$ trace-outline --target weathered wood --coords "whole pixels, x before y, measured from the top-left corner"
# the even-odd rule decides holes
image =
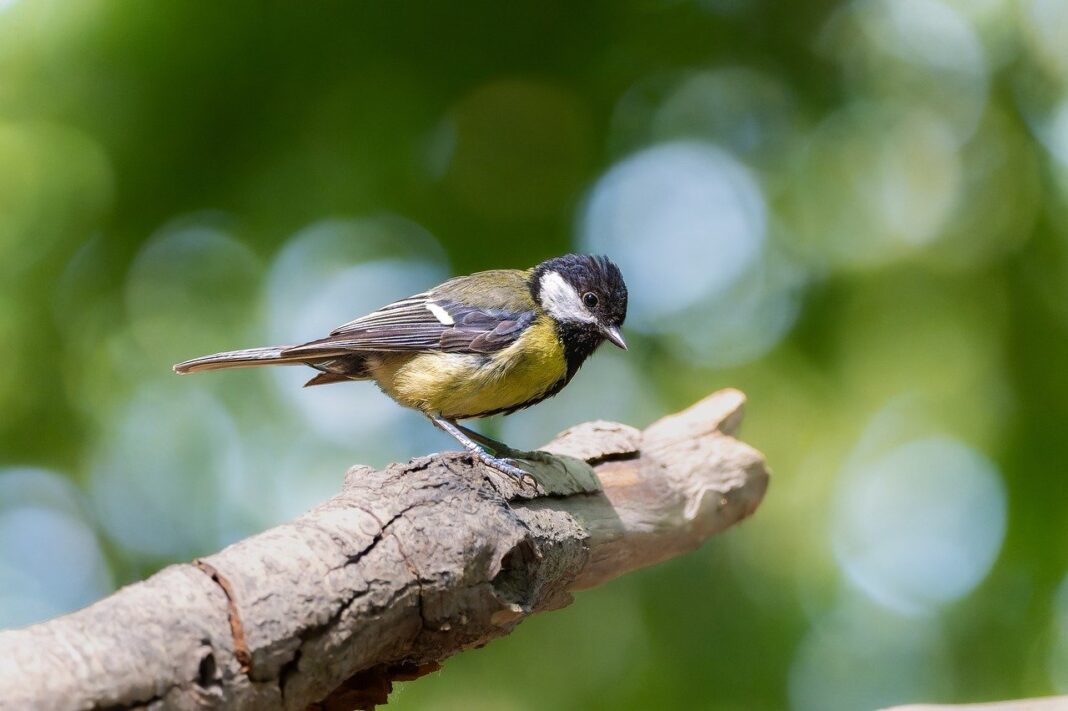
[[[1059,696],[969,704],[956,705],[928,704],[913,704],[886,709],[885,711],[1068,711],[1068,696]]]
[[[730,436],[740,420],[744,395],[727,389],[642,431],[615,423],[586,423],[566,431],[544,449],[556,456],[534,465],[538,488],[525,488],[460,454],[442,454],[379,470],[354,466],[339,494],[298,519],[238,543],[195,563],[172,566],[81,611],[30,628],[0,633],[0,709],[199,708],[302,709],[365,708],[384,701],[394,680],[416,678],[449,656],[508,633],[527,615],[568,605],[572,593],[693,549],[709,536],[751,515],[765,494],[769,476],[761,454]]]

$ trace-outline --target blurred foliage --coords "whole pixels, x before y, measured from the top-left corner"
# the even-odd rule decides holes
[[[244,3],[0,0],[0,627],[27,624],[86,604],[121,585],[289,518],[335,491],[348,463],[382,464],[451,445],[415,415],[401,411],[366,384],[301,391],[297,369],[175,378],[169,365],[204,352],[304,338],[459,272],[530,264],[571,249],[605,251],[620,262],[632,291],[628,354],[600,353],[556,400],[487,426],[521,446],[533,446],[574,421],[596,417],[645,424],[724,385],[745,389],[751,401],[743,436],[766,453],[777,476],[755,519],[686,557],[580,595],[571,608],[529,621],[508,638],[448,662],[441,673],[399,689],[397,708],[565,708],[854,709],[919,700],[965,701],[1068,692],[1068,483],[1058,464],[1068,452],[1068,124],[1068,6],[1058,0],[637,0],[579,3]]]

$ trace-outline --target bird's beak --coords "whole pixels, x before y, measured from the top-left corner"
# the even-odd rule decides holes
[[[616,346],[624,350],[629,350],[618,326],[603,326],[601,330],[604,336]]]

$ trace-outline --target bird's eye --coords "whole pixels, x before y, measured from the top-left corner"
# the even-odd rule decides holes
[[[582,297],[584,305],[588,308],[592,308],[596,307],[599,301],[598,297],[595,293],[591,292],[586,292]]]

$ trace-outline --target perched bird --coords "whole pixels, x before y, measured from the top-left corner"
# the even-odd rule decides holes
[[[566,386],[584,362],[605,339],[623,349],[627,347],[620,331],[627,311],[627,289],[618,267],[605,257],[572,254],[549,259],[528,270],[492,270],[455,278],[429,290],[390,304],[335,329],[327,337],[300,344],[247,349],[202,356],[173,366],[178,374],[225,368],[301,363],[320,371],[305,386],[356,380],[373,380],[383,392],[402,405],[418,410],[488,466],[522,480],[527,474],[507,459],[532,458],[456,423],[460,420],[514,412],[553,396]]]

